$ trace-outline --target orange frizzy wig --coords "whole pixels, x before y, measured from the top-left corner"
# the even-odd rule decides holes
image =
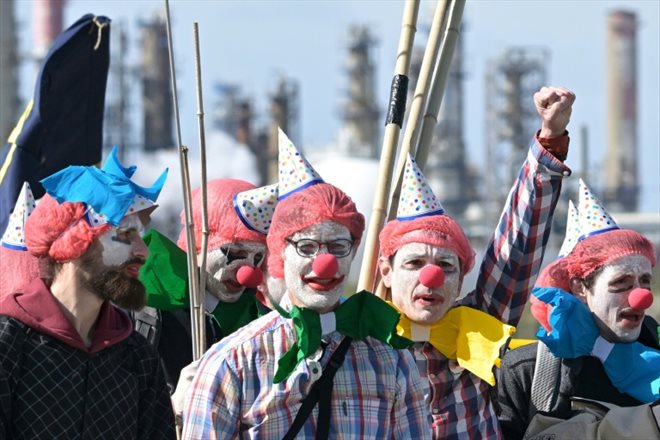
[[[395,254],[402,246],[411,243],[423,243],[448,248],[455,252],[459,259],[461,267],[461,276],[465,275],[474,267],[475,253],[470,244],[468,239],[460,225],[453,219],[445,214],[418,217],[412,220],[400,220],[396,219],[388,222],[379,235],[380,249],[382,257],[388,258]],[[423,231],[433,231],[435,234],[424,234]],[[420,234],[408,234],[415,231],[420,231]]]
[[[216,179],[207,182],[208,220],[209,235],[208,242],[208,251],[214,250],[225,244],[240,241],[251,241],[265,244],[266,239],[265,235],[247,227],[238,216],[233,205],[233,197],[238,193],[256,188],[256,186],[246,181],[235,179]],[[201,188],[197,188],[192,193],[192,199],[194,230],[196,251],[199,253],[201,249],[202,233],[201,198]],[[187,249],[186,227],[180,232],[177,244],[183,250]],[[180,216],[181,222],[185,226],[185,211],[182,211]]]
[[[348,229],[355,242],[354,249],[359,245],[365,226],[364,216],[358,212],[354,202],[342,191],[333,185],[325,183],[318,183],[291,194],[278,202],[267,238],[267,242],[269,251],[268,268],[270,275],[276,278],[284,278],[284,264],[282,256],[286,243],[286,239],[295,233],[315,224],[330,221],[343,225]]]

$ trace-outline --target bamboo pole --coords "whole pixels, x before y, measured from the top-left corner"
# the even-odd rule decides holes
[[[438,122],[438,116],[445,90],[449,72],[453,58],[457,41],[460,33],[460,27],[466,0],[452,0],[452,5],[450,9],[445,32],[440,53],[440,59],[434,77],[431,95],[424,118],[415,156],[418,165],[423,171],[428,157],[428,150],[433,137],[433,134]]]
[[[422,113],[425,109],[432,86],[433,75],[438,59],[442,42],[442,37],[450,0],[438,0],[428,40],[425,50],[418,80],[416,86],[402,146],[398,159],[396,173],[394,174],[395,182],[390,200],[388,220],[393,219],[396,215],[401,188],[402,178],[406,160],[408,153],[415,155],[415,149],[422,125]]]
[[[201,307],[198,301],[199,295],[199,288],[198,284],[196,251],[194,232],[194,226],[191,207],[191,193],[189,172],[187,155],[188,149],[182,142],[177,89],[176,82],[176,73],[172,39],[171,19],[170,15],[169,0],[165,0],[166,12],[166,25],[168,41],[168,49],[170,65],[171,82],[174,108],[177,138],[177,144],[179,151],[179,159],[181,171],[186,227],[187,247],[187,266],[189,278],[189,292],[191,307],[190,311],[191,315],[191,333],[193,337],[193,359],[198,359],[202,353],[197,350],[198,345],[195,339],[199,333],[197,326],[198,321],[196,317],[199,313],[195,312]]]
[[[435,11],[414,94],[398,161],[397,170],[394,174],[394,183],[389,202],[389,210],[387,216],[388,221],[395,217],[399,199],[403,170],[407,156],[415,144],[416,134],[421,126],[420,115],[425,105],[432,78],[432,74],[439,52],[443,27],[447,10],[448,0],[438,0]],[[382,282],[375,287],[375,294],[382,299],[387,299],[388,293],[386,288]]]
[[[408,76],[420,2],[419,0],[407,0],[404,7],[401,31],[390,95],[390,100],[376,186],[371,216],[368,229],[358,286],[358,291],[364,290],[373,291],[375,282],[378,254],[378,234],[382,226],[386,214],[387,202],[392,174],[393,162],[404,117],[408,83]]]
[[[198,301],[200,305],[204,302],[203,300],[206,290],[206,266],[209,234],[208,225],[207,182],[206,154],[205,133],[202,87],[201,63],[198,22],[193,22],[193,32],[195,52],[195,63],[198,129],[201,171],[201,215],[202,241],[200,250],[201,258],[199,265],[199,296]],[[201,355],[206,350],[205,317],[205,312],[204,307],[200,307],[197,311],[198,327],[198,335],[197,339],[198,347],[198,353]]]

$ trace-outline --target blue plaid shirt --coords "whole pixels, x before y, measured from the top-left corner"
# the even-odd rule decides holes
[[[327,347],[298,365],[286,381],[276,385],[272,383],[278,360],[293,344],[296,337],[291,321],[273,312],[247,325],[215,345],[204,355],[184,408],[184,439],[205,439],[245,438],[280,439],[287,432],[312,384],[320,378],[324,366],[343,338],[337,331],[325,337],[328,342]],[[362,341],[353,341],[348,350],[344,363],[337,371],[333,386],[329,437],[335,439],[421,439],[430,438],[431,433],[426,404],[424,400],[425,385],[420,377],[412,355],[408,350],[396,350],[377,340],[369,337]],[[318,404],[298,434],[299,438],[313,438],[315,434]]]

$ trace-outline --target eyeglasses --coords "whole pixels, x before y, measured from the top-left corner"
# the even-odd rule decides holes
[[[320,242],[310,239],[303,239],[296,241],[288,239],[286,241],[294,246],[299,256],[308,258],[316,256],[319,252],[322,246],[326,247],[328,252],[338,258],[345,257],[350,254],[353,245],[353,241],[346,239],[339,239],[328,242]]]

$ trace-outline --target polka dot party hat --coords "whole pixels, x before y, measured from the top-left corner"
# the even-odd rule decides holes
[[[290,140],[282,130],[278,127],[279,161],[279,199],[281,200],[294,193],[307,187],[324,181]]]
[[[129,215],[143,210],[156,207],[156,204],[152,201],[138,194],[135,194],[134,198],[125,215]],[[101,213],[96,212],[91,205],[88,205],[86,216],[87,220],[90,225],[95,227],[103,224],[108,223],[108,217]]]
[[[399,203],[397,213],[397,220],[411,220],[422,216],[439,215],[444,214],[444,210],[442,206],[435,196],[418,166],[410,154],[409,154],[406,160]]]
[[[582,179],[579,179],[579,199],[577,208],[579,215],[579,226],[580,234],[578,241],[582,240],[585,238],[612,230],[619,229],[619,227],[605,209],[600,201],[595,197]]]
[[[3,247],[14,250],[27,251],[24,239],[24,230],[25,222],[36,206],[36,203],[29,184],[24,182],[13,210],[9,218],[8,224],[0,242]]]
[[[245,226],[260,233],[267,234],[278,198],[278,183],[256,188],[235,194],[233,198],[233,206],[238,216]]]
[[[580,235],[579,222],[579,216],[578,211],[573,202],[569,199],[568,204],[568,211],[565,237],[558,254],[558,258],[562,258],[571,252],[577,242]]]

